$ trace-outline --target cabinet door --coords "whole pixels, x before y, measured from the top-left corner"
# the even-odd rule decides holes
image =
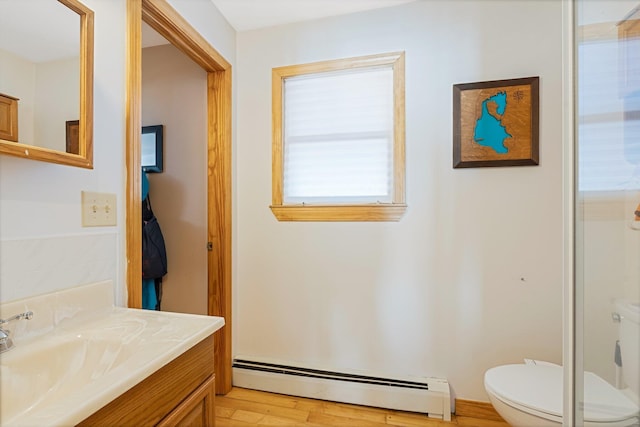
[[[18,99],[10,96],[6,95],[0,93],[0,139],[16,142],[18,142]]]
[[[184,427],[213,427],[215,423],[214,396],[215,396],[215,375],[212,375],[204,382],[179,405],[162,420],[158,423],[157,427],[171,427],[175,426]]]

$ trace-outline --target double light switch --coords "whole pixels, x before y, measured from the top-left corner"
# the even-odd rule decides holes
[[[82,191],[82,227],[103,226],[113,226],[117,225],[116,218],[117,213],[116,208],[116,195],[109,193],[102,193]]]

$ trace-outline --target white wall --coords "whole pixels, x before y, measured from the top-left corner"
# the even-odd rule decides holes
[[[0,92],[18,98],[18,130],[20,143],[64,151],[66,150],[66,120],[79,120],[79,109],[80,89],[79,82],[80,67],[78,58],[69,58],[46,62],[34,63],[6,51],[0,50]]]
[[[126,66],[126,0],[82,0],[95,14],[94,121],[94,170],[88,170],[0,155],[0,298],[2,302],[95,281],[109,279],[114,280],[116,301],[120,304],[126,304],[126,272],[124,198],[126,172],[124,165]],[[209,0],[170,0],[171,4],[233,65],[235,58],[235,33]],[[80,204],[82,190],[116,193],[117,197],[118,223],[116,227],[82,228]],[[85,254],[79,263],[76,254]],[[52,253],[58,262],[52,262]],[[16,256],[21,262],[13,262]]]
[[[78,84],[80,76],[80,65],[78,57],[36,64],[36,76],[35,89],[36,95],[35,106],[35,137],[36,145],[66,152],[66,121],[79,120],[80,110],[80,85]]]
[[[211,0],[168,0],[172,7],[197,31],[231,64],[235,64],[236,52],[236,32],[234,30],[215,6]]]
[[[535,1],[488,1],[417,2],[392,8],[237,34],[238,113],[237,118],[237,279],[235,283],[234,354],[278,360],[292,364],[393,376],[430,376],[447,377],[457,398],[488,400],[482,384],[485,369],[504,363],[518,363],[526,356],[561,363],[562,294],[561,103],[561,2]],[[268,208],[271,200],[271,68],[280,66],[401,50],[406,51],[406,90],[407,214],[397,223],[279,223]],[[540,76],[540,166],[531,167],[452,169],[452,84],[530,76]]]
[[[142,116],[143,126],[164,124],[164,169],[162,173],[148,173],[152,207],[162,229],[168,256],[168,273],[163,279],[162,310],[200,314],[207,314],[207,176],[207,76],[204,70],[171,44],[143,49],[142,84]]]
[[[35,76],[36,71],[34,63],[7,51],[0,49],[0,93],[19,98],[18,130],[20,143],[34,145],[34,122]]]
[[[123,203],[124,177],[124,143],[126,2],[122,0],[107,2],[95,0],[84,0],[85,4],[95,12],[94,123],[94,169],[90,170],[0,155],[0,243],[1,263],[0,300],[5,301],[100,280],[112,279],[118,284],[117,301],[125,301],[122,289],[124,282],[124,207]],[[81,228],[81,190],[115,193],[117,197],[118,223],[117,227]],[[8,258],[16,244],[25,247],[21,263],[8,262]],[[96,251],[91,248],[105,244],[110,247]],[[51,264],[51,254],[56,254],[57,263]],[[75,254],[87,254],[80,261]],[[25,277],[32,279],[25,282]]]

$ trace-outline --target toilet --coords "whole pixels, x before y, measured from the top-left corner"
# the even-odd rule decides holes
[[[555,425],[562,425],[563,403],[563,367],[547,362],[528,360],[527,363],[506,365],[491,368],[485,373],[484,384],[491,402],[498,413],[513,427],[547,427]],[[638,341],[640,334],[640,305],[626,300],[615,301],[615,310],[620,319],[619,335],[623,378],[627,388],[618,389],[592,372],[584,372],[584,427],[609,427],[640,426],[639,391],[639,375],[640,356]]]

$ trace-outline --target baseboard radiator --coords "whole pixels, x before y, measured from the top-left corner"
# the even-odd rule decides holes
[[[308,398],[424,413],[430,417],[451,421],[451,405],[449,385],[446,379],[428,378],[419,382],[367,376],[267,363],[237,357],[233,362],[233,385],[239,387]]]

